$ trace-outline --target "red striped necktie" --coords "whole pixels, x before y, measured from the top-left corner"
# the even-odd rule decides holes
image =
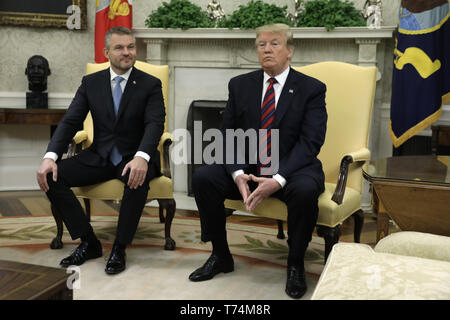
[[[272,124],[274,120],[275,108],[275,92],[273,87],[277,80],[273,77],[268,80],[270,82],[265,94],[263,102],[261,108],[261,124],[260,128],[263,129],[260,139],[258,152],[259,156],[258,167],[257,166],[258,175],[270,175],[270,168],[271,152],[271,131]]]

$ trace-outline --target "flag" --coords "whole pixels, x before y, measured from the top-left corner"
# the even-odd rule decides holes
[[[442,111],[442,105],[450,101],[450,34],[449,5],[447,0],[402,0],[399,12],[399,23],[395,37],[394,60],[392,86],[390,125],[390,134],[393,144],[396,148],[440,118]]]
[[[122,26],[132,30],[132,0],[96,0],[95,34],[95,62],[98,63],[106,62],[108,60],[104,55],[103,50],[105,42],[105,36],[107,31],[112,28],[118,26]]]

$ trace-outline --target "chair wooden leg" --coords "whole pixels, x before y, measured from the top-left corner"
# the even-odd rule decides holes
[[[86,198],[83,198],[84,203],[85,205],[85,209],[86,215],[88,219],[89,223],[91,220],[91,210],[90,199]]]
[[[159,215],[160,223],[164,223],[165,221],[164,213],[164,209],[161,205],[160,203],[159,206]]]
[[[59,249],[63,248],[62,236],[63,232],[63,221],[61,216],[57,210],[52,204],[51,206],[51,210],[56,223],[57,229],[57,234],[55,238],[51,241],[50,248],[53,249]]]
[[[171,226],[174,216],[176,208],[176,203],[174,199],[160,199],[156,200],[158,201],[160,208],[161,208],[165,209],[166,213],[165,222],[165,244],[164,249],[167,250],[175,250],[176,246],[176,242],[171,238],[170,233]]]
[[[360,243],[360,238],[364,222],[364,214],[363,210],[359,209],[361,210],[356,211],[352,216],[354,220],[354,242],[356,243]]]
[[[341,233],[340,228],[340,224],[335,227],[329,227],[317,225],[317,232],[319,236],[324,238],[325,242],[325,257],[324,261],[326,262],[334,244],[338,243]]]
[[[278,231],[277,238],[280,239],[285,239],[285,237],[283,227],[283,221],[281,220],[277,220],[278,227]]]

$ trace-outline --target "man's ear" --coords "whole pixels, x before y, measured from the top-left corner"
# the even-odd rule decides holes
[[[293,46],[288,46],[289,54],[289,60],[291,60],[294,52],[294,50]]]
[[[106,47],[103,49],[104,55],[109,61],[108,51],[109,51]]]

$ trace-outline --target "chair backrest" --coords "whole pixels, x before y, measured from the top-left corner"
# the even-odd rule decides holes
[[[293,68],[321,81],[327,85],[326,100],[326,107],[328,115],[326,138],[318,158],[322,161],[326,182],[337,183],[341,158],[348,153],[357,151],[368,146],[368,141],[371,115],[375,92],[377,67],[362,67],[346,63],[330,61],[331,62],[322,62],[300,67]],[[362,178],[361,165],[352,164],[349,170],[347,185],[361,192],[362,188]]]
[[[167,132],[168,106],[168,95],[169,73],[169,69],[168,65],[155,65],[151,64],[141,61],[135,61],[135,67],[140,70],[149,74],[161,80],[162,86],[162,90],[164,101],[166,114],[164,132]],[[88,132],[88,138],[83,145],[83,149],[87,147],[92,143],[94,134],[92,116],[89,112],[83,124],[83,129]],[[97,64],[93,63],[87,63],[86,70],[86,75],[103,70],[110,67],[109,61],[104,63]],[[159,150],[161,155],[161,164],[163,167],[162,151],[163,150]]]

